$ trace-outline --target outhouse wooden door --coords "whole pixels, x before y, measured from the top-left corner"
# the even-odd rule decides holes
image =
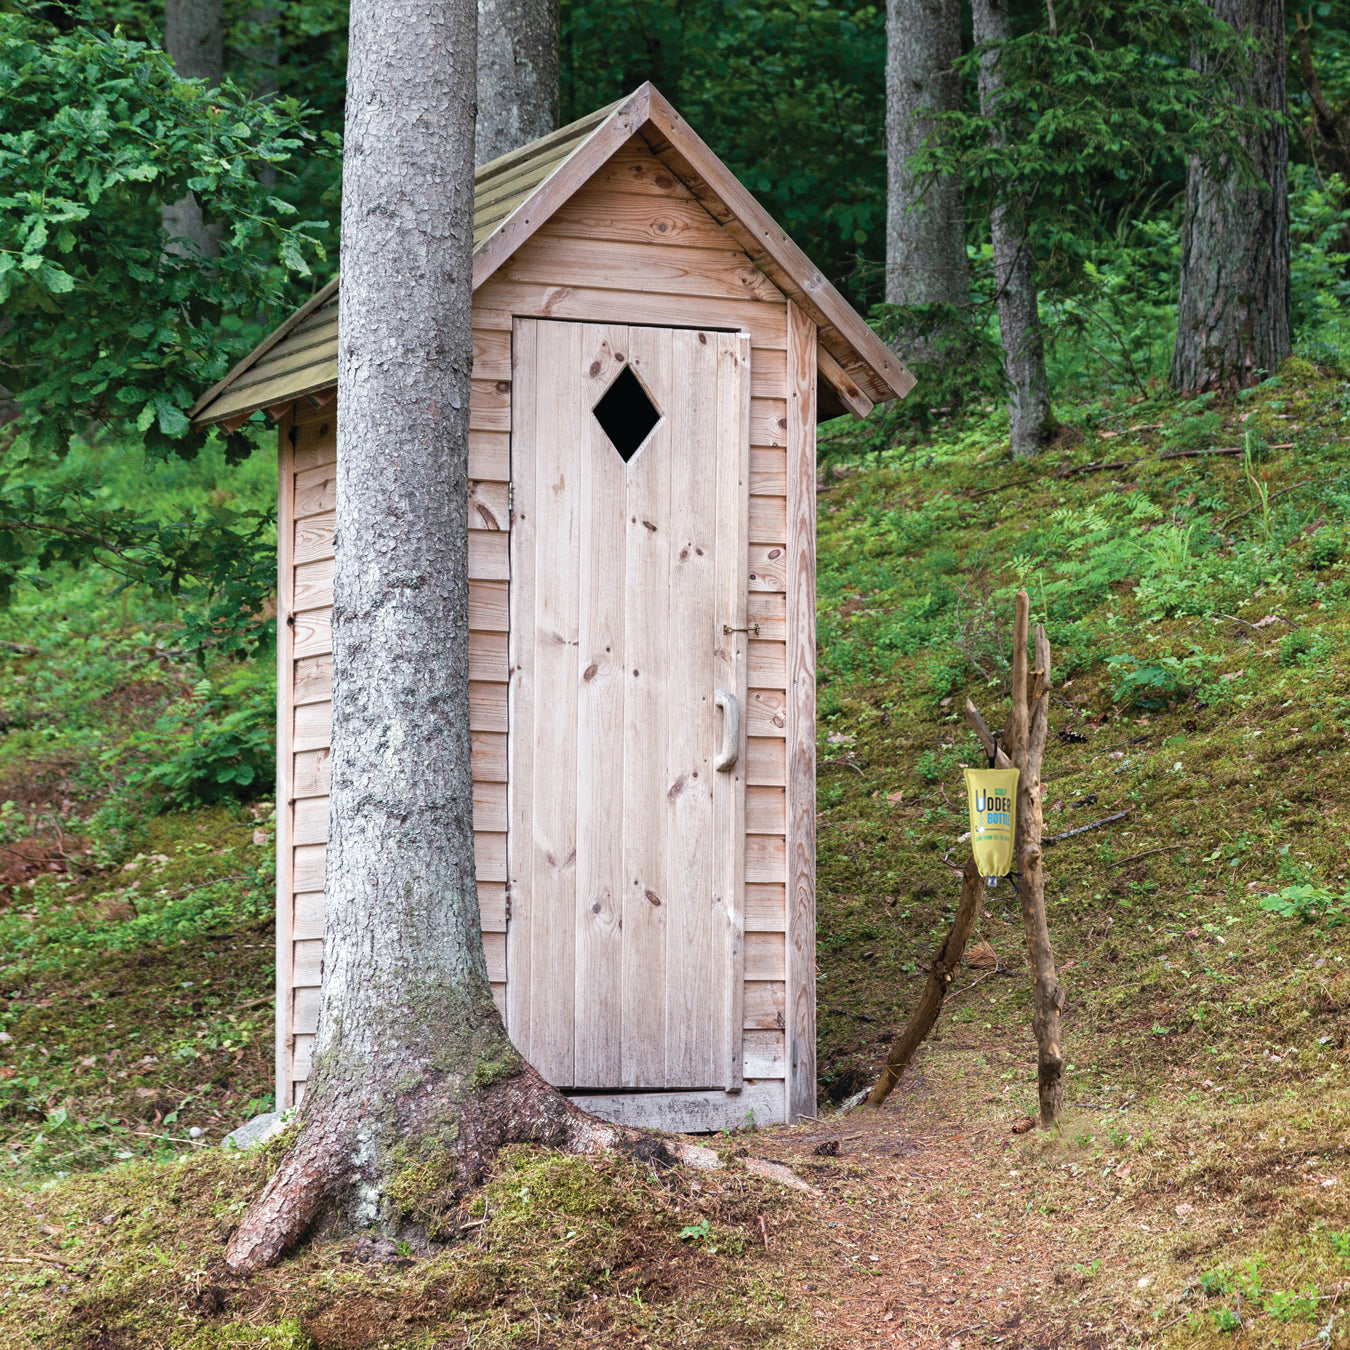
[[[746,616],[751,341],[739,333],[518,319],[513,335],[511,588],[508,809],[507,1024],[516,1046],[550,1083],[576,1089],[739,1089],[741,1080],[745,777]]]

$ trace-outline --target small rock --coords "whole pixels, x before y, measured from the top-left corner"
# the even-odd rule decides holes
[[[355,1260],[380,1264],[391,1264],[398,1259],[398,1243],[388,1238],[371,1238],[363,1235],[357,1239],[352,1253]]]
[[[227,1150],[244,1149],[266,1141],[284,1130],[294,1116],[295,1108],[288,1108],[284,1111],[263,1113],[230,1133],[222,1141],[222,1148]]]
[[[194,1139],[200,1138],[204,1132],[200,1127],[194,1126],[189,1128],[188,1132],[189,1138]]]
[[[13,1043],[13,1038],[8,1032],[0,1032],[0,1044],[9,1044]]]
[[[745,1169],[754,1174],[812,1195],[822,1194],[819,1190],[795,1175],[790,1169],[783,1164],[753,1157],[747,1157],[744,1162]]]
[[[1194,1206],[1188,1202],[1184,1202],[1175,1207],[1175,1212],[1178,1217],[1183,1217],[1193,1212]]]
[[[1137,1287],[1142,1290],[1149,1288],[1152,1282],[1151,1277],[1145,1276],[1139,1279],[1137,1283]]]
[[[265,846],[269,841],[269,833],[264,829],[259,828],[252,831],[252,841],[255,846]]]

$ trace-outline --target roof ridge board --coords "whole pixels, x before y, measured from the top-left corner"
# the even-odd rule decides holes
[[[611,106],[605,119],[543,178],[505,217],[475,251],[473,286],[475,291],[552,216],[553,207],[547,204],[542,212],[535,208],[528,217],[521,214],[526,208],[531,208],[554,190],[564,172],[575,175],[578,180],[561,200],[567,200],[635,134],[648,117],[652,85],[645,81],[633,94]]]
[[[476,178],[474,186],[474,201],[499,194],[505,185],[527,176],[540,162],[556,162],[569,154],[593,132],[594,128],[589,128],[573,137],[558,141],[528,157],[522,157],[489,178]]]
[[[246,374],[251,374],[253,370],[265,368],[271,363],[294,356],[333,340],[332,328],[337,322],[337,315],[333,314],[325,323],[294,331],[260,358]]]
[[[475,188],[481,182],[485,182],[514,163],[530,159],[547,147],[570,138],[579,138],[600,124],[616,108],[626,100],[626,96],[603,108],[595,110],[550,133],[482,165],[475,172]]]
[[[188,413],[189,420],[193,420],[240,375],[303,322],[337,292],[338,279],[336,275],[272,333],[266,337],[228,371],[224,377],[199,397]]]
[[[583,142],[578,142],[572,146],[564,147],[553,155],[545,156],[521,166],[519,172],[496,185],[490,191],[476,192],[474,197],[475,217],[479,214],[480,208],[488,209],[517,195],[522,185],[539,180],[568,159]]]
[[[287,353],[279,360],[271,364],[260,362],[248,370],[231,387],[231,391],[241,391],[269,382],[285,374],[294,374],[310,367],[335,359],[337,346],[336,341],[330,338]]]
[[[667,167],[702,201],[700,187],[719,201],[735,223],[756,241],[756,249],[749,250],[752,261],[762,268],[756,254],[767,256],[784,275],[796,284],[794,289],[784,285],[781,278],[765,271],[771,281],[800,302],[817,323],[836,330],[843,341],[853,349],[876,378],[867,384],[880,384],[875,391],[886,396],[905,396],[915,381],[896,356],[743,185],[725,167],[697,133],[654,88],[642,133],[652,151],[665,161],[661,148],[646,132],[651,127],[666,145],[693,173],[681,173],[667,162]]]

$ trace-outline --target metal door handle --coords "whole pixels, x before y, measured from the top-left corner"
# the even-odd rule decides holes
[[[734,694],[724,690],[716,690],[715,695],[715,705],[723,711],[723,731],[721,745],[715,760],[715,770],[722,772],[728,771],[736,766],[739,758],[740,726],[740,705]]]

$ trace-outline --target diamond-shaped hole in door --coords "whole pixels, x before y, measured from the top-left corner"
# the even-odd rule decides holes
[[[620,457],[628,463],[661,419],[661,414],[629,366],[625,365],[620,373],[594,407],[593,414]]]

